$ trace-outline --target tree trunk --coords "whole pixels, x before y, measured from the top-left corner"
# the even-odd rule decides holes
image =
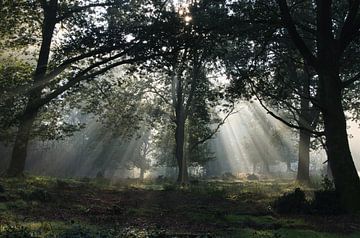
[[[176,146],[175,153],[178,165],[179,170],[178,171],[178,177],[177,182],[180,184],[187,184],[188,180],[188,173],[186,159],[184,155],[185,135],[185,125],[186,117],[185,113],[182,83],[181,79],[176,79],[176,85],[175,87],[176,91],[176,96],[175,107],[176,125],[175,138]]]
[[[186,184],[188,181],[188,175],[186,159],[184,155],[185,134],[185,120],[183,106],[179,104],[179,113],[177,113],[177,119],[175,136],[176,144],[176,157],[178,165],[179,170],[178,171],[178,177],[177,182],[181,184]]]
[[[18,131],[16,137],[11,159],[9,167],[7,171],[7,176],[19,176],[23,175],[27,153],[27,146],[30,139],[30,133],[40,107],[34,107],[32,104],[41,98],[42,86],[30,94],[24,113],[20,120]],[[56,23],[58,0],[51,0],[47,3],[43,3],[44,17],[42,28],[42,41],[39,55],[35,72],[33,78],[34,83],[41,81],[46,74],[49,58],[52,39]]]
[[[299,145],[297,180],[301,182],[305,182],[306,183],[310,182],[309,168],[310,166],[310,146],[311,134],[307,131],[303,129],[300,129],[299,134]],[[300,120],[299,126],[311,129],[313,120],[312,115],[310,115],[310,96],[311,98],[310,89],[310,85],[311,77],[308,72],[307,64],[305,62],[302,72],[302,77],[300,78],[301,82],[300,89],[302,94],[300,101]],[[316,115],[314,113],[311,114]]]
[[[7,176],[11,177],[22,176],[24,171],[27,153],[27,146],[29,141],[31,129],[34,121],[36,117],[36,114],[32,114],[27,117],[23,117],[20,123],[16,137],[15,142],[12,153],[10,164],[6,173],[8,175]]]
[[[145,170],[142,168],[140,168],[140,175],[139,179],[141,180],[145,180],[144,179]]]
[[[346,128],[346,120],[342,106],[341,85],[341,81],[336,67],[327,67],[319,76],[322,86],[322,112],[324,120],[325,131],[328,160],[333,176],[336,189],[340,196],[342,205],[345,208],[350,212],[360,210],[360,181],[352,157],[349,146]]]
[[[340,196],[342,206],[349,212],[360,211],[360,181],[352,157],[349,146],[346,128],[346,120],[342,104],[342,83],[340,77],[340,61],[343,57],[343,53],[350,43],[355,39],[353,33],[359,31],[359,26],[350,20],[343,25],[339,40],[334,37],[334,32],[332,18],[332,1],[316,1],[316,47],[317,58],[313,55],[297,31],[286,0],[278,0],[283,22],[284,22],[291,38],[307,63],[313,67],[317,72],[319,79],[320,101],[324,124],[324,129],[326,140],[326,145],[328,160],[333,176],[336,189]],[[358,10],[357,4],[351,4],[349,14],[357,14]]]
[[[310,137],[311,139],[310,133],[304,130],[300,130],[299,149],[299,159],[298,163],[297,180],[303,182],[309,182],[310,180],[309,172],[310,158]]]

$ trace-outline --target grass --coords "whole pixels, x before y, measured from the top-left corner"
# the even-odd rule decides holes
[[[126,180],[113,183],[105,179],[58,179],[54,178],[30,176],[22,179],[0,179],[0,183],[6,191],[0,194],[0,237],[271,237],[275,238],[286,237],[294,238],[298,237],[351,238],[360,237],[360,217],[339,216],[323,217],[306,215],[300,216],[287,216],[276,214],[272,208],[273,201],[284,193],[293,191],[297,187],[302,187],[308,197],[312,196],[313,188],[305,187],[287,180],[242,181],[224,181],[220,180],[202,181],[187,187],[180,187],[165,181],[161,182],[149,181],[140,182],[135,180]],[[9,236],[10,233],[18,236]]]

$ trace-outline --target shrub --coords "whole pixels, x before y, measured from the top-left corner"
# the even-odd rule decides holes
[[[285,194],[277,199],[274,204],[274,207],[277,212],[281,214],[303,214],[308,212],[309,210],[309,204],[305,197],[305,193],[300,188],[296,188],[294,192]]]
[[[324,176],[321,184],[322,186],[322,190],[316,191],[315,190],[314,197],[314,198],[311,204],[312,209],[314,213],[318,214],[329,215],[336,215],[340,214],[345,213],[345,211],[340,205],[340,197],[338,193],[336,192],[335,187],[332,180],[331,180],[326,176]]]
[[[324,176],[321,183],[322,189],[325,191],[334,191],[335,189],[335,187],[333,181],[326,176]]]

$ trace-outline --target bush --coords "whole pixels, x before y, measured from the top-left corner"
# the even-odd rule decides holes
[[[340,214],[345,213],[345,210],[341,207],[340,202],[340,197],[338,193],[336,192],[335,187],[332,180],[331,180],[326,176],[324,176],[321,183],[322,187],[322,190],[314,192],[314,198],[311,204],[312,209],[315,214],[332,215],[336,215]]]
[[[309,209],[309,204],[305,197],[305,193],[300,188],[296,188],[294,192],[285,194],[277,199],[274,204],[274,207],[277,212],[281,214],[301,214],[308,213]]]
[[[322,189],[325,191],[334,191],[335,189],[335,187],[333,181],[326,176],[324,176],[321,183]]]
[[[4,187],[0,184],[0,193],[4,193],[5,191]]]

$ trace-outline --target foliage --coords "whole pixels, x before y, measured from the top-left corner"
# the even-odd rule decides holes
[[[13,58],[7,57],[0,57],[0,92],[3,98],[0,103],[0,141],[4,142],[8,142],[12,141],[13,137],[14,130],[13,126],[15,125],[14,118],[23,108],[26,98],[22,96],[13,96],[14,92],[17,88],[21,88],[29,84],[29,79],[32,72],[32,68],[29,64],[22,60],[17,60]]]
[[[334,191],[335,189],[333,181],[330,179],[329,178],[329,177],[325,175],[322,180],[321,182],[321,186],[324,191]]]
[[[0,39],[2,39],[0,43],[0,52],[5,50],[9,48],[18,49],[27,46],[31,44],[35,44],[39,36],[41,26],[40,25],[42,18],[41,16],[40,5],[38,1],[33,1],[19,0],[17,1],[5,0],[0,2]]]
[[[309,208],[309,204],[307,200],[306,201],[305,193],[299,188],[295,188],[294,192],[285,194],[278,198],[274,203],[274,207],[276,211],[280,214],[305,214],[308,212]]]
[[[322,182],[321,187],[322,185],[322,190],[315,191],[313,200],[311,202],[312,210],[313,208],[315,214],[332,215],[336,215],[345,213],[345,209],[341,207],[340,201],[340,197],[338,193],[335,189],[333,181],[326,176],[324,176]]]

